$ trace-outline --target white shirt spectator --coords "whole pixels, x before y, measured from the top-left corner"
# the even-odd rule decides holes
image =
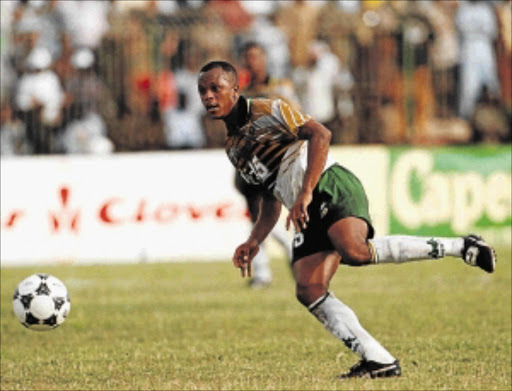
[[[200,148],[204,147],[206,142],[204,129],[201,119],[204,109],[197,93],[197,72],[184,68],[176,71],[174,76],[177,90],[179,91],[179,97],[182,107],[174,107],[163,111],[164,129],[168,146],[172,148]],[[184,97],[180,97],[181,93]]]
[[[176,13],[180,8],[180,7],[177,1],[158,0],[157,2],[157,6],[158,12],[164,15],[170,15]]]
[[[182,110],[173,108],[164,113],[166,119],[165,134],[168,146],[172,148],[202,148],[205,144],[205,136],[202,127],[200,118],[189,110]]]
[[[110,26],[108,20],[109,1],[95,0],[82,1],[72,0],[67,0],[57,2],[58,10],[62,14],[66,28],[71,38],[74,47],[88,47],[93,49],[98,47],[104,35],[108,30]]]
[[[342,67],[337,56],[331,52],[327,44],[323,42],[314,42],[310,48],[310,55],[314,62],[313,66],[301,68],[303,67],[296,68],[293,74],[293,79],[297,88],[297,91],[305,112],[313,116],[318,121],[324,123],[329,121],[335,118],[337,109],[335,103],[335,96],[337,88],[346,91],[351,89],[354,83],[353,78],[350,72]],[[351,109],[343,106],[342,107],[345,112]]]
[[[277,10],[278,6],[278,1],[272,1],[250,0],[244,0],[240,2],[242,6],[249,14],[254,15],[264,15],[268,16]]]
[[[29,72],[22,75],[20,79],[15,99],[16,106],[23,111],[28,111],[33,109],[40,105],[42,106],[41,120],[44,125],[57,125],[61,118],[61,111],[64,101],[65,96],[59,79],[55,72],[49,69],[51,62],[51,56],[48,50],[44,48],[34,48],[27,59],[27,64]]]
[[[0,38],[1,42],[0,49],[0,96],[2,100],[7,99],[15,76],[9,61],[9,54],[11,50],[11,43],[10,38],[12,23],[12,16],[14,9],[15,3],[13,2],[0,1]]]
[[[204,113],[204,108],[197,92],[197,72],[184,68],[176,70],[174,77],[177,89],[185,93],[187,97],[186,98],[188,109],[189,110],[196,113],[200,116]]]
[[[114,150],[114,145],[111,140],[106,137],[106,126],[102,118],[98,115],[91,112],[81,119],[73,121],[67,126],[62,137],[62,147],[65,153],[74,154],[111,154]]]
[[[455,20],[460,36],[460,61],[461,65],[460,98],[459,108],[461,116],[470,118],[473,112],[483,85],[487,87],[492,94],[499,95],[499,85],[495,52],[493,42],[497,37],[498,32],[497,19],[491,4],[486,1],[469,2],[465,1],[459,3],[455,16]]]
[[[266,17],[261,15],[254,20],[249,32],[250,40],[257,42],[264,48],[267,55],[267,67],[269,74],[270,74],[277,78],[285,78],[289,76],[289,66],[290,58],[288,40],[286,34]]]
[[[360,11],[361,7],[360,0],[337,0],[337,4],[340,9],[347,13],[351,14],[355,14]]]

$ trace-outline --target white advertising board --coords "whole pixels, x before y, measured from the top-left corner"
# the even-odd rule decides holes
[[[331,148],[331,153],[334,159],[354,173],[360,180],[363,185],[369,201],[369,209],[376,235],[380,236],[389,234],[389,211],[388,188],[389,153],[387,148],[379,146],[355,146],[351,147],[335,147]]]
[[[130,262],[180,260],[207,260],[230,259],[235,246],[245,239],[250,227],[244,200],[233,187],[234,171],[223,151],[118,154],[103,157],[85,156],[60,156],[1,159],[1,266],[51,263]]]

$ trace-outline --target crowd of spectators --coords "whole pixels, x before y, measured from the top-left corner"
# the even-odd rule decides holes
[[[197,70],[208,60],[225,59],[239,66],[241,90],[249,83],[239,54],[247,42],[257,42],[267,53],[269,73],[274,77],[290,79],[294,84],[303,109],[332,130],[334,143],[438,144],[480,142],[510,142],[512,106],[511,66],[512,62],[511,0],[390,1],[386,0],[279,0],[273,1],[229,0],[85,0],[1,0],[1,155],[64,153],[111,153],[115,151],[131,151],[222,147],[224,136],[223,122],[206,118],[196,91]]]

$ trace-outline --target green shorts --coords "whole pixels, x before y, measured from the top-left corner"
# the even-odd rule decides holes
[[[306,256],[322,251],[335,250],[328,236],[328,230],[335,222],[347,217],[358,217],[367,222],[369,228],[368,233],[368,238],[373,238],[374,232],[369,213],[368,200],[364,189],[360,181],[352,172],[338,164],[334,164],[323,173],[318,184],[314,190],[312,202],[308,207],[309,221],[307,228],[300,232],[295,233],[293,241],[293,252],[292,263]]]

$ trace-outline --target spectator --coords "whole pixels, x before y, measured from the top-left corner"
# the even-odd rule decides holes
[[[239,50],[239,49],[243,43],[243,36],[251,26],[253,19],[252,15],[248,13],[242,5],[240,0],[211,0],[206,3],[205,11],[213,14],[217,16],[222,20],[224,25],[229,31],[231,39],[230,45],[236,54]]]
[[[0,120],[0,153],[2,156],[13,155],[22,155],[31,153],[31,149],[26,139],[25,128],[19,119],[18,119],[13,115],[13,111],[10,105],[4,102],[1,107]]]
[[[497,71],[496,56],[494,45],[498,32],[497,19],[492,5],[487,1],[474,0],[470,1],[461,1],[455,15],[455,20],[459,33],[461,45],[460,60],[461,71],[459,101],[459,115],[469,120],[474,113],[475,107],[484,88],[487,88],[488,93],[495,96],[499,95],[499,84]]]
[[[194,47],[190,47],[185,51],[184,62],[184,67],[179,69],[175,73],[175,78],[176,88],[178,92],[177,106],[169,109],[163,113],[164,127],[168,147],[172,149],[193,149],[206,147],[206,138],[202,120],[204,110],[197,93],[197,73],[200,67],[201,61],[201,55]]]
[[[272,75],[269,70],[267,63],[267,55],[263,46],[253,41],[247,43],[244,48],[242,54],[243,66],[249,76],[249,81],[243,92],[245,97],[254,97],[275,99],[278,98],[282,99],[292,106],[299,108],[301,107],[299,99],[291,80],[283,78],[279,78]]]
[[[125,55],[124,61],[127,67],[126,74],[126,83],[128,95],[127,99],[129,108],[132,114],[140,116],[148,116],[152,97],[151,82],[154,70],[153,58],[151,51],[150,41],[145,28],[145,24],[146,20],[142,14],[132,10],[127,17],[128,22],[124,29],[122,37],[124,49],[122,53]]]
[[[104,35],[109,29],[108,13],[110,3],[106,1],[96,0],[81,1],[75,0],[68,0],[64,1],[58,1],[57,6],[59,11],[62,16],[67,31],[71,38],[72,44],[74,48],[87,47],[95,51],[99,46]]]
[[[242,0],[240,3],[244,9],[246,13],[255,17],[261,17],[259,16],[269,17],[277,11],[278,7],[278,1],[272,1],[250,0]]]
[[[359,16],[356,9],[349,8],[354,5],[359,6],[359,2],[350,2],[345,0],[327,2],[319,11],[318,22],[318,38],[324,40],[330,45],[334,54],[336,54],[341,61],[351,68],[352,64],[349,61],[353,59],[355,53],[353,33]]]
[[[90,113],[81,116],[67,125],[64,132],[59,141],[64,153],[73,154],[108,154],[114,152],[114,145],[110,139],[106,135],[106,131],[105,122],[96,113]]]
[[[166,29],[163,34],[162,40],[159,46],[159,55],[155,65],[157,69],[154,79],[150,81],[153,98],[157,100],[160,113],[164,113],[170,109],[174,109],[177,105],[177,90],[174,72],[172,70],[172,58],[176,53],[178,49],[179,39],[178,33],[174,30],[170,29]]]
[[[237,34],[242,32],[248,28],[252,22],[252,15],[248,13],[242,5],[240,0],[211,0],[207,2],[206,7],[207,11],[215,14],[219,16],[232,33]]]
[[[431,54],[431,63],[433,74],[433,84],[436,106],[436,116],[443,118],[451,118],[455,116],[457,112],[457,78],[459,54],[459,46],[458,35],[454,20],[454,14],[457,6],[457,2],[453,0],[447,1],[437,1],[431,2],[429,6],[423,8],[426,16],[429,20],[433,28],[433,38]]]
[[[277,26],[282,29],[288,38],[291,60],[292,67],[303,66],[307,66],[309,56],[308,52],[311,41],[315,39],[317,34],[317,20],[319,7],[313,6],[304,0],[294,0],[292,3],[286,2],[281,8],[278,13],[276,21]]]
[[[133,10],[143,11],[148,5],[148,0],[132,0],[128,1],[122,0],[112,0],[112,6],[115,10],[117,12],[126,16]]]
[[[507,0],[498,4],[496,8],[499,24],[499,29],[498,52],[497,50],[499,76],[502,94],[502,98],[503,104],[509,116],[512,117],[512,35],[512,0]]]
[[[368,143],[382,142],[391,143],[403,142],[405,135],[404,126],[400,127],[399,114],[402,108],[396,98],[396,92],[399,87],[400,77],[400,65],[397,59],[397,42],[395,35],[399,27],[399,16],[405,2],[387,2],[379,1],[361,3],[361,11],[353,20],[354,26],[352,32],[354,39],[354,55],[349,58],[348,62],[351,66],[356,81],[355,102],[358,112],[357,118],[358,138],[359,142]]]
[[[62,110],[64,103],[64,93],[57,75],[50,68],[52,61],[51,53],[45,48],[41,47],[37,47],[31,52],[26,61],[27,68],[27,72],[23,74],[19,80],[16,94],[14,98],[16,107],[22,114],[27,130],[27,136],[33,145],[34,153],[48,153],[52,152],[53,140],[56,131],[62,120]]]
[[[178,91],[178,103],[177,107],[168,111],[165,115],[165,132],[167,144],[170,149],[195,149],[205,147],[205,136],[202,130],[201,117],[193,109],[188,101],[188,94],[184,91]]]
[[[277,78],[284,78],[290,75],[290,53],[288,43],[288,39],[286,35],[275,23],[275,13],[268,16],[263,14],[256,16],[248,33],[249,41],[259,42],[267,54],[267,65],[269,73],[273,75]],[[274,4],[270,2],[268,4]]]
[[[510,142],[511,138],[511,128],[510,119],[506,114],[501,105],[498,96],[489,94],[485,87],[483,91],[480,95],[470,122],[473,132],[473,136],[471,141],[476,142],[491,143]]]
[[[337,0],[336,3],[337,7],[347,14],[355,14],[359,12],[361,7],[360,0]]]
[[[242,51],[247,42],[257,42],[264,48],[267,58],[267,67],[270,74],[277,78],[284,78],[289,76],[290,72],[290,59],[288,41],[286,34],[276,24],[276,18],[279,8],[279,1],[267,1],[245,0],[240,3],[246,11],[253,16],[253,20],[249,30],[247,32],[244,43],[240,49],[238,55]]]
[[[25,61],[30,52],[36,47],[40,34],[40,19],[35,9],[28,4],[30,3],[26,2],[2,2],[2,11],[6,10],[7,6],[3,5],[6,3],[15,4],[12,16],[12,46],[10,49],[10,57],[16,72],[20,74],[24,71]],[[2,22],[5,20],[2,16]]]
[[[109,97],[109,93],[94,71],[95,58],[93,52],[86,47],[75,51],[72,57],[72,65],[75,70],[75,74],[66,84],[65,89],[71,100],[66,118],[67,124],[59,141],[61,150],[66,153],[108,153],[113,152],[114,146],[107,136],[107,127],[101,112],[107,112],[111,117],[115,111],[113,102]]]
[[[232,35],[220,16],[214,12],[206,5],[205,7],[191,10],[191,14],[195,17],[195,23],[190,30],[190,38],[191,44],[195,45],[203,52],[206,59],[213,58],[230,58],[233,48],[233,42]]]
[[[58,10],[58,0],[37,1],[31,1],[29,3],[35,10],[38,20],[38,26],[39,36],[35,46],[42,46],[48,48],[53,58],[56,59],[62,54],[63,47],[62,49],[63,38],[66,34],[64,20],[61,13]]]
[[[297,67],[292,76],[304,111],[311,115],[319,122],[333,131],[333,140],[339,140],[340,134],[340,117],[352,117],[354,113],[354,107],[350,92],[354,85],[354,81],[351,72],[339,60],[337,56],[332,53],[328,44],[322,41],[313,41],[309,48],[309,61],[306,67]]]
[[[0,99],[2,103],[11,98],[12,94],[12,89],[14,86],[14,82],[16,75],[12,66],[11,55],[12,45],[11,36],[13,17],[15,2],[4,2],[6,1],[0,3],[0,43],[1,41],[0,50]]]
[[[422,8],[416,3],[409,1],[399,15],[399,27],[395,34],[398,64],[401,68],[392,96],[399,110],[400,133],[404,134],[404,141],[422,143],[428,139],[428,129],[434,116],[434,96],[432,83],[431,62],[431,48],[434,37],[433,28],[429,20],[425,15]]]

